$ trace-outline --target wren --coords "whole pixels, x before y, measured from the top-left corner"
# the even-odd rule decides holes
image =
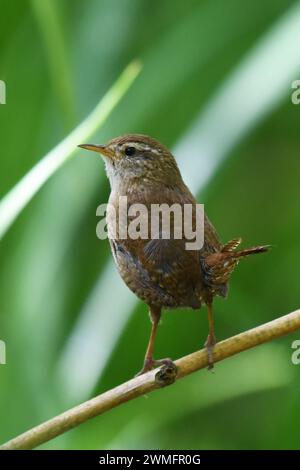
[[[229,278],[240,260],[250,255],[267,251],[270,246],[260,246],[239,250],[240,238],[234,239],[223,245],[216,231],[206,215],[204,215],[204,242],[202,248],[197,250],[187,250],[184,235],[181,239],[145,238],[132,239],[119,237],[117,232],[110,240],[111,249],[120,275],[131,290],[148,305],[152,327],[141,374],[161,365],[173,366],[171,359],[154,360],[153,355],[154,341],[162,310],[168,308],[188,307],[199,310],[202,304],[206,304],[208,312],[209,333],[205,344],[208,355],[208,368],[212,368],[214,363],[213,350],[215,342],[212,302],[215,296],[227,297]],[[118,212],[120,196],[127,196],[128,206],[139,203],[145,205],[150,213],[152,204],[167,204],[171,206],[176,203],[182,206],[186,204],[197,205],[196,200],[184,182],[174,157],[168,149],[158,141],[146,135],[128,134],[111,140],[105,145],[85,144],[78,147],[98,152],[103,156],[111,188],[109,203]],[[108,228],[112,221],[108,210],[107,217]]]

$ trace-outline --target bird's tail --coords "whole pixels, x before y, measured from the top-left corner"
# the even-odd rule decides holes
[[[202,262],[203,271],[205,275],[205,282],[213,291],[222,296],[226,296],[228,287],[228,282],[232,273],[239,262],[243,258],[251,255],[265,252],[269,250],[270,246],[268,245],[253,247],[236,251],[242,240],[240,239],[234,239],[222,246],[219,252],[209,254]]]
[[[267,252],[271,247],[270,245],[267,245],[252,247],[236,251],[236,249],[240,244],[242,240],[241,238],[237,239],[234,239],[225,244],[221,249],[221,253],[227,254],[229,259],[237,259],[249,256],[249,255]]]

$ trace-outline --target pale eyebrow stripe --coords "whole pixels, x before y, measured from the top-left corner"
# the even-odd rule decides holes
[[[161,150],[160,149],[156,149],[146,144],[130,141],[132,142],[127,142],[122,144],[121,147],[122,149],[130,146],[134,147],[140,150],[149,151],[154,152],[152,153],[160,154],[161,152]]]

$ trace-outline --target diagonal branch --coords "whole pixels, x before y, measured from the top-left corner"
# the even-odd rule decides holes
[[[86,421],[122,404],[173,382],[207,366],[207,350],[203,349],[175,361],[177,371],[167,368],[152,371],[126,382],[51,419],[20,435],[1,446],[0,450],[9,450],[32,449],[78,426]],[[300,329],[300,309],[291,313],[220,342],[214,347],[214,360],[217,362],[246,350]]]

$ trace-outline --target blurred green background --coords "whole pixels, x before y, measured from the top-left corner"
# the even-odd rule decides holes
[[[0,0],[0,78],[7,84],[7,105],[0,105],[0,194],[1,198],[51,149],[90,113],[130,61],[139,58],[144,68],[102,127],[89,140],[100,143],[126,132],[148,133],[172,148],[187,182],[204,206],[224,241],[241,235],[246,246],[270,242],[275,248],[268,254],[242,262],[232,277],[229,298],[215,301],[217,338],[222,339],[299,308],[299,273],[300,191],[299,126],[300,108],[291,103],[291,82],[300,78],[300,2],[288,0],[226,0],[72,0],[39,0],[16,2]],[[7,344],[7,365],[0,365],[0,438],[2,442],[84,400],[131,378],[141,367],[150,328],[146,307],[123,285],[112,262],[108,241],[96,239],[96,207],[108,199],[109,189],[100,157],[79,151],[51,177],[24,210],[0,242],[0,338]],[[203,370],[172,386],[133,401],[42,446],[47,449],[155,448],[166,449],[234,449],[299,448],[299,416],[300,367],[291,363],[291,344],[300,334],[296,333],[217,364],[214,374]],[[165,313],[157,338],[155,357],[179,357],[202,347],[207,335],[206,309],[199,312],[178,310]]]

